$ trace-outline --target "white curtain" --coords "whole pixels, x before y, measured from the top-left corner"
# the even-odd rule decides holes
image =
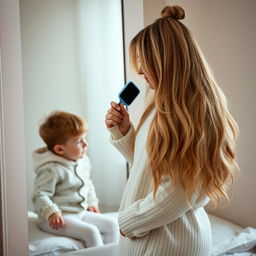
[[[117,210],[126,181],[126,163],[122,156],[115,150],[109,142],[109,133],[105,128],[104,120],[106,112],[109,107],[109,102],[113,100],[117,101],[119,92],[124,84],[124,70],[123,53],[121,0],[79,0],[77,6],[77,22],[79,71],[83,102],[84,113],[89,125],[89,134],[88,132],[89,148],[88,153],[92,163],[92,176],[100,201],[103,210]]]

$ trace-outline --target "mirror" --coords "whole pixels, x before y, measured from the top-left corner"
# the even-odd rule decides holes
[[[28,210],[34,211],[31,198],[35,175],[32,160],[32,151],[45,145],[38,134],[39,124],[44,117],[54,110],[63,110],[84,117],[89,125],[88,139],[89,147],[87,152],[92,164],[91,176],[100,202],[100,211],[117,211],[126,181],[126,163],[124,159],[109,143],[109,134],[103,121],[111,100],[118,100],[118,93],[124,84],[124,71],[121,0],[109,0],[105,1],[99,0],[20,0],[20,6],[22,57],[24,96],[25,138],[26,150]]]

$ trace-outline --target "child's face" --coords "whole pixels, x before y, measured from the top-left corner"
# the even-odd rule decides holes
[[[78,136],[71,137],[67,140],[65,144],[60,145],[62,151],[61,151],[60,155],[69,160],[75,161],[85,156],[88,145],[86,136],[88,135],[85,133],[82,134]]]

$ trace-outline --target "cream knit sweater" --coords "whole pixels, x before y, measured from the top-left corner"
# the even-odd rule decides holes
[[[211,229],[208,217],[203,207],[208,203],[209,199],[206,198],[196,203],[197,196],[194,196],[188,205],[182,190],[175,192],[171,189],[172,185],[168,180],[164,181],[158,189],[156,195],[156,200],[153,199],[153,192],[152,179],[148,170],[144,171],[147,161],[146,143],[148,130],[154,114],[153,111],[144,123],[136,137],[134,156],[130,150],[130,144],[134,135],[134,130],[133,125],[125,136],[121,134],[116,126],[109,129],[112,135],[111,142],[123,155],[131,166],[130,171],[130,175],[124,192],[119,211],[119,216],[118,220],[120,228],[127,237],[121,237],[119,247],[119,256],[166,256],[170,255],[175,256],[206,256],[210,254],[211,242]]]

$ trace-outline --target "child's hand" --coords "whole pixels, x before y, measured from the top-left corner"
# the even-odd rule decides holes
[[[116,103],[115,102],[111,102],[111,106],[107,112],[107,114],[105,118],[105,123],[108,129],[109,128],[110,128],[116,125],[117,125],[119,129],[123,136],[129,131],[130,127],[130,121],[129,114],[126,110],[123,104],[120,104],[120,106]]]
[[[87,210],[91,212],[100,213],[99,209],[97,209],[97,208],[93,206],[89,206]]]
[[[56,212],[58,213],[53,213],[48,219],[49,224],[52,228],[58,230],[56,229],[62,228],[65,224],[65,222],[61,214],[62,213]]]

